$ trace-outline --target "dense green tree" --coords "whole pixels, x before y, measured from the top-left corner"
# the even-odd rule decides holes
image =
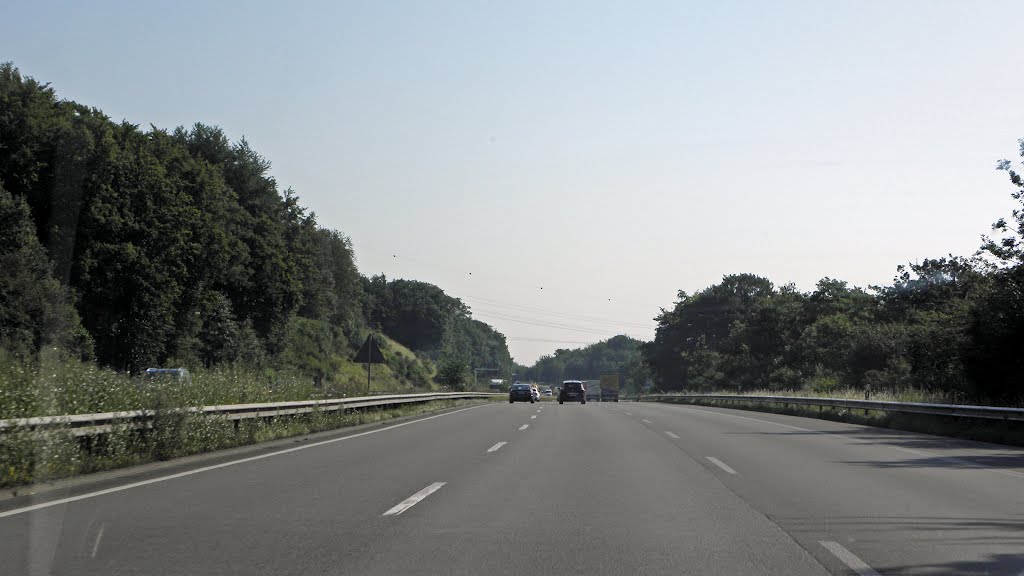
[[[969,336],[970,345],[964,353],[966,368],[974,388],[987,397],[1006,402],[1024,401],[1024,355],[1021,351],[1024,340],[1024,266],[1020,265],[997,272],[970,311],[967,332]]]
[[[16,197],[25,198],[34,209],[33,218],[36,223],[36,230],[41,235],[45,233],[50,204],[39,196],[47,189],[43,182],[53,153],[49,144],[51,140],[50,133],[67,118],[53,88],[30,77],[22,77],[18,69],[10,62],[0,64],[0,148],[0,180],[8,191]]]
[[[495,370],[486,374],[490,377],[506,379],[510,378],[513,371],[513,365],[504,335],[496,331],[487,324],[458,313],[454,318],[450,326],[451,331],[450,336],[452,346],[465,352],[466,359],[472,368],[483,368]]]
[[[1024,245],[1024,178],[1012,161],[1001,161],[1019,205],[1008,218],[998,220],[976,256],[931,258],[899,267],[891,285],[865,290],[825,277],[808,294],[748,273],[731,275],[694,294],[680,292],[673,306],[660,312],[654,341],[644,343],[622,336],[577,350],[558,350],[529,367],[515,366],[503,335],[474,318],[468,307],[436,286],[424,282],[360,276],[350,240],[340,232],[323,229],[291,189],[280,190],[267,161],[244,140],[232,143],[221,129],[203,124],[168,131],[113,122],[99,110],[58,98],[54,90],[5,64],[0,65],[0,238],[0,348],[28,358],[50,344],[111,367],[135,371],[175,359],[211,366],[228,363],[283,366],[325,381],[340,373],[369,330],[377,330],[421,355],[412,356],[385,341],[390,372],[407,383],[428,385],[431,360],[440,362],[437,380],[454,386],[470,377],[470,368],[497,368],[500,375],[554,383],[567,378],[591,379],[616,371],[636,390],[651,377],[660,389],[852,387],[879,388],[915,387],[941,391],[956,397],[1013,402],[1024,399]]]
[[[157,157],[151,153],[150,140],[133,126],[123,124],[113,129],[104,151],[100,169],[90,180],[85,193],[86,201],[79,222],[70,284],[79,293],[83,322],[96,339],[97,353],[104,362],[117,368],[135,371],[158,364],[168,356],[176,336],[175,318],[182,302],[188,267],[199,259],[202,248],[190,233],[190,225],[199,215],[188,196],[176,188]]]
[[[455,340],[455,321],[453,320],[447,327],[441,349],[438,365],[437,380],[443,386],[454,391],[463,391],[469,389],[472,381],[472,376],[469,356],[465,348],[458,345]]]
[[[1002,160],[997,168],[1007,172],[1012,188],[1011,195],[1019,204],[1012,212],[1010,222],[1001,217],[993,226],[996,237],[984,237],[981,253],[994,261],[994,269],[987,276],[987,281],[978,291],[969,311],[966,331],[970,342],[964,353],[966,368],[975,389],[989,397],[1003,401],[1024,401],[1024,356],[1020,352],[1024,338],[1024,178],[1010,160]],[[1019,143],[1019,155],[1024,159],[1024,138]]]
[[[1003,218],[998,219],[992,227],[997,236],[993,237],[983,236],[982,250],[1004,265],[1018,265],[1024,263],[1024,176],[1014,168],[1012,161],[1005,159],[998,162],[997,169],[1006,172],[1014,189],[1010,195],[1021,205],[1012,211],[1010,222]],[[1020,157],[1024,158],[1024,137],[1018,141],[1019,147],[1018,151]]]
[[[512,362],[504,336],[485,323],[472,319],[470,309],[460,300],[447,295],[438,287],[428,283],[402,279],[389,281],[384,275],[361,279],[361,290],[364,300],[363,310],[368,324],[378,328],[400,343],[440,362],[445,342],[465,353],[465,362],[475,368],[487,368],[498,369],[493,375],[508,378],[512,371]]]
[[[647,375],[639,361],[641,341],[622,334],[579,349],[559,349],[552,355],[543,356],[530,367],[520,370],[520,379],[531,381],[535,380],[553,385],[567,379],[595,380],[606,374],[620,374],[620,383],[624,383],[628,374],[640,380],[646,380]]]
[[[271,165],[244,140],[232,143],[220,128],[202,124],[168,131],[113,122],[97,110],[59,99],[49,86],[22,76],[12,64],[0,65],[0,182],[5,186],[11,238],[35,238],[35,244],[12,243],[6,256],[13,264],[4,303],[6,348],[34,351],[51,331],[66,339],[79,319],[62,316],[72,295],[83,327],[76,336],[91,336],[99,363],[131,372],[173,360],[210,366],[229,363],[284,366],[323,380],[338,374],[371,327],[434,359],[441,353],[445,326],[453,322],[452,342],[464,350],[469,364],[499,366],[505,374],[512,368],[504,337],[485,324],[472,320],[466,307],[436,286],[416,281],[360,277],[349,238],[339,232],[323,229],[291,189],[281,192],[269,171]],[[417,385],[429,385],[429,366],[420,359],[395,351],[386,354],[393,375]],[[63,317],[71,328],[46,327]],[[27,289],[32,278],[39,280],[33,292]]]
[[[812,322],[819,318],[832,315],[842,315],[855,321],[866,321],[871,319],[877,314],[878,302],[875,296],[861,288],[849,286],[845,281],[829,278],[823,278],[816,283],[815,290],[808,295],[807,321]]]
[[[53,276],[52,265],[38,240],[27,203],[21,198],[15,198],[0,185],[0,269],[5,271],[0,277],[0,348],[23,358],[32,358],[45,346],[55,346],[80,357],[87,358],[92,355],[92,341],[80,324],[78,315],[72,306],[66,289]]]
[[[645,360],[653,369],[657,385],[664,390],[682,389],[688,387],[691,368],[700,367],[697,358],[718,359],[705,353],[733,352],[729,363],[716,362],[713,372],[699,376],[703,386],[720,379],[715,374],[722,372],[727,379],[735,373],[743,373],[745,381],[758,378],[745,373],[754,359],[749,357],[749,344],[743,341],[744,321],[775,292],[772,283],[764,278],[749,274],[738,274],[724,277],[722,282],[691,296],[680,290],[678,302],[671,311],[665,310],[656,318],[658,325],[654,342],[644,349]],[[738,387],[745,382],[734,382]]]

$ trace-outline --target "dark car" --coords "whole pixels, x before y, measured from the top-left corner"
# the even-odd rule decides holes
[[[512,403],[518,401],[527,401],[534,404],[534,399],[531,386],[527,384],[514,384],[509,391],[509,402]]]
[[[578,401],[582,404],[586,404],[586,389],[583,381],[564,381],[558,395],[558,401],[560,405],[567,401]]]

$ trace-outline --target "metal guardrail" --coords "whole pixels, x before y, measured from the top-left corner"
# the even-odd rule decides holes
[[[502,396],[506,394],[468,392],[464,393],[439,393],[371,396],[318,400],[192,407],[169,411],[173,413],[198,414],[218,416],[231,420],[237,420],[295,415],[321,411],[325,412],[428,402],[439,400],[485,398]],[[69,429],[74,436],[85,436],[107,433],[116,425],[125,424],[141,428],[149,426],[154,414],[152,410],[128,411],[24,418],[0,420],[0,433],[15,430],[40,431],[58,429]]]
[[[719,402],[736,402],[810,406],[922,414],[1015,421],[1024,421],[1024,408],[918,403],[806,397],[778,396],[718,395],[691,394],[693,395],[646,395],[638,397],[638,401],[682,401],[709,400]]]

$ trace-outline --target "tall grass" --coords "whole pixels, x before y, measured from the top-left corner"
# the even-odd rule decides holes
[[[194,370],[190,380],[152,382],[67,357],[54,350],[44,350],[34,362],[25,362],[0,352],[0,419],[137,410],[148,410],[153,416],[152,427],[142,431],[124,424],[101,436],[77,439],[66,428],[35,433],[17,429],[0,434],[0,486],[12,486],[153,461],[375,421],[460,405],[469,401],[442,401],[377,410],[347,411],[317,411],[310,414],[238,421],[177,411],[183,407],[288,401],[364,395],[366,391],[365,373],[354,364],[318,389],[308,377],[287,371],[233,366]],[[373,392],[409,393],[419,391],[392,373],[388,366],[373,366]]]
[[[324,382],[321,388],[315,387],[311,378],[290,371],[231,366],[192,370],[191,380],[153,383],[90,363],[67,358],[55,350],[45,350],[35,362],[25,362],[0,352],[0,419],[149,409],[155,407],[180,407],[287,401],[364,395],[366,391],[366,373],[355,364],[340,373],[336,381]],[[373,366],[372,392],[410,393],[424,390],[414,388],[393,374],[386,365]]]
[[[741,392],[733,389],[705,392],[687,392],[697,394],[772,396],[813,397],[844,399],[865,399],[865,390],[856,388],[830,388],[826,389],[774,390],[764,389],[745,390]],[[963,403],[963,398],[952,394],[911,388],[896,390],[885,390],[871,391],[868,399],[878,401],[907,402],[951,404]]]
[[[87,438],[74,438],[67,429],[40,433],[17,431],[0,434],[0,487],[10,487],[149,462],[164,460],[200,453],[394,418],[478,403],[473,400],[444,400],[420,404],[354,411],[318,411],[307,414],[261,419],[248,419],[235,422],[222,417],[200,415],[174,411],[157,412],[152,429],[140,430],[125,425],[117,426],[108,434]]]

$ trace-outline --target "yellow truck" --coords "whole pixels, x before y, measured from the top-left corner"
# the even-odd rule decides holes
[[[600,398],[602,402],[618,402],[620,385],[619,382],[619,374],[610,374],[600,376]]]

